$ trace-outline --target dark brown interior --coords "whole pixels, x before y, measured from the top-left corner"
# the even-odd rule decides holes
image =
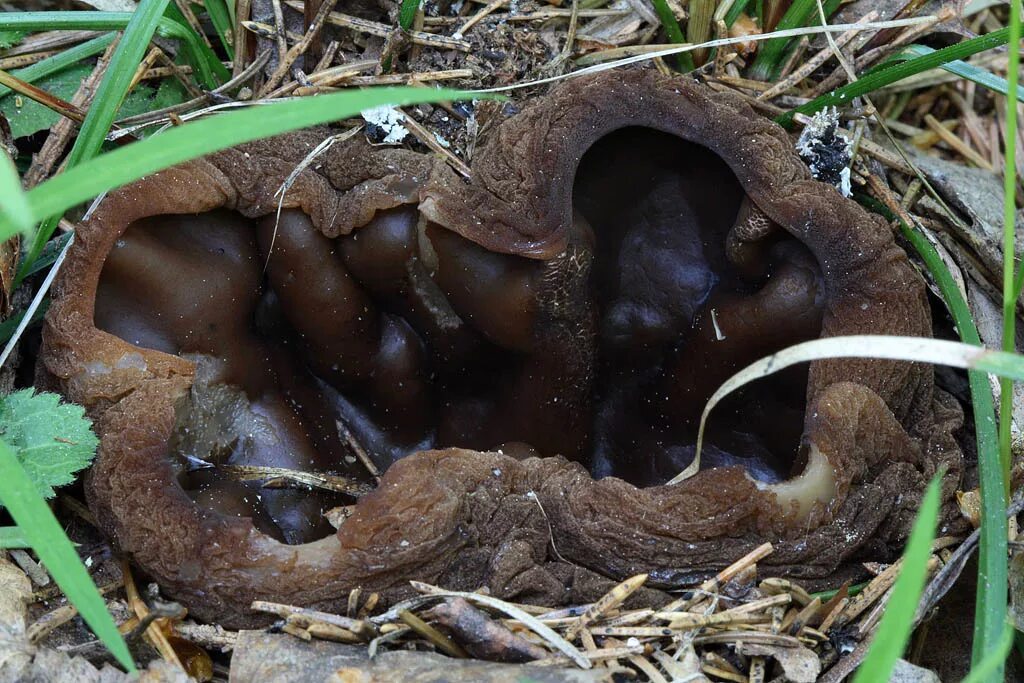
[[[288,543],[302,543],[331,533],[321,511],[351,501],[340,495],[265,487],[224,474],[221,464],[283,467],[369,479],[337,425],[343,424],[382,470],[399,458],[423,448],[453,446],[484,450],[501,447],[512,455],[565,455],[587,462],[596,477],[614,475],[643,486],[665,482],[692,461],[697,420],[707,398],[733,371],[773,350],[820,335],[823,298],[820,269],[805,247],[779,230],[755,245],[756,259],[741,262],[726,246],[745,197],[731,169],[707,149],[649,129],[629,128],[607,136],[591,148],[579,165],[574,190],[574,244],[589,267],[579,292],[558,301],[578,308],[571,342],[552,352],[543,342],[550,335],[551,264],[489,251],[436,224],[418,230],[419,215],[413,207],[385,211],[350,235],[328,240],[296,209],[254,221],[224,210],[197,215],[153,217],[132,224],[105,261],[96,300],[95,325],[135,345],[189,357],[198,365],[191,396],[180,406],[175,446],[182,485],[198,503],[225,514],[252,517],[258,529]],[[789,477],[803,427],[806,369],[753,384],[715,412],[704,451],[704,467],[741,463],[758,480],[777,481]],[[587,361],[592,369],[567,388],[563,367]],[[553,409],[562,400],[575,406],[569,424]]]

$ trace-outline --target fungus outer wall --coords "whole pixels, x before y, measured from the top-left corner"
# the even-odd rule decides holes
[[[121,548],[196,616],[240,627],[263,623],[248,607],[257,598],[338,610],[354,587],[381,592],[385,602],[407,595],[411,578],[546,605],[594,600],[616,580],[644,571],[651,586],[679,588],[712,573],[768,539],[776,549],[760,569],[809,582],[898,554],[929,476],[945,465],[947,495],[958,484],[962,457],[952,434],[963,420],[958,404],[935,388],[931,366],[869,359],[826,360],[749,390],[716,412],[708,468],[680,485],[657,486],[689,462],[695,416],[705,396],[738,364],[805,337],[874,333],[928,336],[931,323],[924,285],[885,223],[811,178],[783,131],[728,95],[642,69],[569,80],[493,127],[476,150],[468,183],[434,157],[407,150],[374,148],[355,138],[337,145],[293,180],[277,227],[277,188],[330,131],[308,130],[254,143],[158,173],[109,195],[78,233],[55,287],[43,334],[39,381],[58,388],[93,415],[102,442],[85,490],[99,523]],[[337,532],[326,537],[319,511],[352,499],[234,481],[230,465],[275,463],[359,477],[365,470],[337,434],[340,419],[386,471],[377,489],[359,499]],[[453,443],[476,449],[419,450]]]

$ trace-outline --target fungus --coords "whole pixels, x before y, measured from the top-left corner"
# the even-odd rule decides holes
[[[957,404],[935,388],[931,366],[878,360],[825,360],[751,386],[713,416],[702,472],[676,485],[663,484],[692,460],[697,419],[706,399],[730,373],[761,356],[807,338],[859,333],[929,336],[931,320],[922,282],[884,223],[809,175],[784,132],[732,96],[648,71],[625,71],[569,80],[499,124],[477,151],[468,184],[431,156],[349,140],[298,173],[279,214],[274,192],[328,131],[304,131],[233,149],[153,175],[109,196],[82,226],[58,282],[44,331],[41,374],[94,415],[102,443],[86,489],[100,524],[133,559],[198,616],[236,627],[261,623],[247,608],[255,598],[337,609],[356,586],[397,598],[413,578],[546,603],[588,599],[587,585],[644,571],[657,588],[678,588],[719,569],[768,538],[776,545],[764,569],[804,579],[824,578],[863,557],[889,558],[900,548],[928,477],[946,465],[948,488],[959,480],[961,454],[951,434],[962,418]],[[356,501],[341,494],[269,488],[233,477],[230,465],[311,470],[371,481],[345,435],[352,435],[384,475],[377,489]],[[356,503],[335,534],[324,525],[323,510]]]

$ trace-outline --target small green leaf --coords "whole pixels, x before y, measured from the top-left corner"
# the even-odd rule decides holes
[[[60,114],[45,106],[20,95],[8,94],[0,99],[0,110],[8,119],[13,137],[18,139],[52,127],[61,118]],[[80,86],[82,81],[92,73],[94,66],[85,64],[73,66],[48,77],[39,80],[36,85],[56,97],[70,101]],[[118,112],[118,117],[125,117],[143,113],[182,101],[165,101],[157,91],[147,85],[143,84],[136,87],[125,100]]]
[[[28,83],[35,83],[43,78],[54,74],[72,65],[77,62],[100,53],[112,42],[116,35],[112,32],[97,37],[65,50],[24,68],[14,71],[10,74]],[[0,98],[12,92],[5,86],[0,86]]]
[[[233,21],[227,5],[224,0],[204,0],[204,5],[217,33],[225,52],[230,60],[234,60],[234,51],[232,43],[233,37]]]
[[[84,415],[82,406],[60,402],[60,396],[52,393],[35,393],[32,388],[14,392],[0,401],[0,437],[15,449],[18,458],[40,494],[46,499],[55,496],[53,488],[74,482],[76,472],[90,465],[98,445],[98,440],[91,430],[91,422]]]
[[[6,49],[11,47],[18,43],[27,33],[26,31],[12,30],[0,30],[0,49]]]
[[[790,49],[797,42],[791,38],[773,38],[765,42],[759,49],[750,71],[750,77],[759,80],[775,80]],[[794,0],[778,23],[774,30],[780,31],[808,26],[818,23],[816,0]],[[831,16],[840,4],[838,0],[823,0],[823,7],[826,18]]]
[[[58,113],[41,104],[21,95],[10,94],[0,99],[0,113],[6,116],[10,124],[12,136],[17,139],[31,135],[39,131],[48,129],[62,117]],[[81,65],[69,68],[37,82],[37,87],[58,98],[68,101],[72,98],[84,79],[92,72],[93,67]]]
[[[0,12],[0,30],[42,31],[51,30],[84,30],[115,31],[126,30],[134,18],[143,16],[145,5],[141,4],[135,12],[72,11],[14,12]],[[211,89],[230,78],[230,74],[212,51],[190,27],[163,16],[159,20],[156,33],[162,37],[181,41],[187,55],[194,68],[197,80],[205,87]],[[96,100],[101,100],[97,93]]]

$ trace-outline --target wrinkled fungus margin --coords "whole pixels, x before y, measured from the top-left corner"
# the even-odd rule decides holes
[[[607,585],[601,581],[649,571],[653,587],[677,587],[724,566],[767,539],[776,544],[762,571],[807,579],[825,578],[860,558],[890,559],[904,540],[925,484],[939,466],[947,466],[946,499],[960,480],[961,452],[950,434],[963,420],[958,406],[934,387],[933,370],[926,365],[870,360],[828,360],[811,364],[803,440],[834,469],[836,496],[793,525],[788,508],[735,467],[710,470],[678,485],[640,489],[616,478],[595,481],[581,465],[561,458],[525,459],[454,449],[418,453],[397,462],[334,535],[305,545],[287,546],[256,531],[247,519],[228,518],[199,508],[177,484],[167,455],[177,404],[190,388],[195,366],[184,358],[135,347],[95,327],[92,314],[103,260],[127,226],[143,217],[229,209],[253,218],[277,211],[275,191],[328,131],[309,130],[237,148],[155,174],[109,195],[91,219],[82,224],[60,275],[44,330],[40,377],[89,409],[102,441],[87,487],[88,500],[101,526],[130,557],[198,617],[237,627],[266,623],[247,608],[256,598],[340,610],[356,586],[397,598],[412,578],[470,590],[485,586],[497,597],[551,604],[590,599]],[[369,222],[377,212],[402,205],[416,205],[423,216],[493,251],[552,260],[566,247],[574,170],[585,152],[599,138],[625,125],[656,129],[705,146],[725,160],[756,207],[811,249],[823,273],[827,299],[822,335],[886,333],[930,337],[932,326],[923,282],[883,221],[811,178],[782,129],[758,116],[737,97],[648,71],[626,71],[570,80],[494,128],[474,159],[468,184],[437,159],[411,151],[374,149],[358,139],[335,147],[299,175],[284,197],[284,206],[302,209],[327,237],[347,233]]]

